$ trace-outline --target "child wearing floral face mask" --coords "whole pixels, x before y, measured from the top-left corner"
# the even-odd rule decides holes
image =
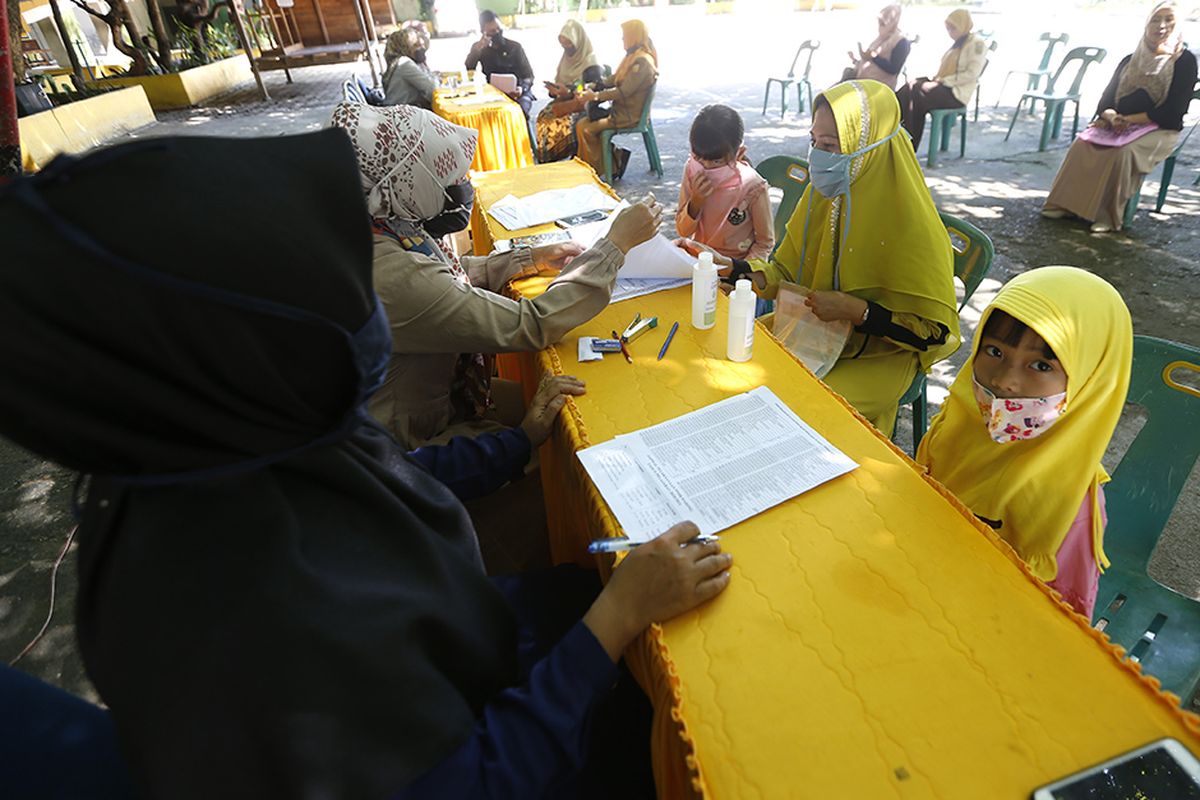
[[[767,183],[748,162],[743,144],[744,126],[739,114],[727,105],[709,105],[700,110],[693,122],[690,133],[691,156],[686,164],[681,186],[676,225],[679,235],[708,246],[722,255],[742,259],[766,259],[773,250],[775,239]]]
[[[1005,285],[984,313],[975,350],[951,387],[950,395],[918,449],[917,460],[1017,551],[1035,573],[1079,613],[1092,618],[1100,570],[1109,565],[1102,548],[1106,522],[1102,484],[1109,479],[1100,462],[1121,413],[1128,387],[1132,354],[1132,330],[1129,312],[1116,289],[1100,278],[1075,267],[1044,267],[1025,273]]]

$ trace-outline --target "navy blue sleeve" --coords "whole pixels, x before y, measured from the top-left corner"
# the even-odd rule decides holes
[[[519,427],[492,433],[485,433],[475,437],[457,436],[444,445],[431,445],[411,451],[409,455],[438,480],[450,488],[460,500],[469,500],[485,496],[497,490],[505,484],[520,477],[531,456],[531,443],[523,430]]]
[[[910,51],[910,41],[903,37],[894,47],[889,57],[885,58],[878,56],[872,58],[871,61],[883,71],[893,75],[898,75],[902,69],[906,61]]]
[[[582,622],[576,623],[550,653],[533,667],[527,684],[501,692],[486,705],[473,733],[460,748],[405,789],[393,800],[414,800],[426,798],[453,798],[464,800],[542,797],[581,768],[586,754],[589,713],[596,700],[613,687],[619,671],[589,629]]]

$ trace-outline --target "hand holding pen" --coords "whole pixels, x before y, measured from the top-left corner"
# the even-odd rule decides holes
[[[721,552],[719,542],[686,544],[700,536],[700,530],[690,521],[676,525],[656,538],[633,549],[614,570],[608,583],[583,620],[615,662],[627,645],[651,623],[663,622],[692,609],[723,591],[729,585],[732,556]]]

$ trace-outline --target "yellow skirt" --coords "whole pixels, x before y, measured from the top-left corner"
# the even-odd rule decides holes
[[[843,397],[884,435],[890,437],[893,432],[900,400],[911,384],[919,368],[918,355],[913,351],[896,348],[887,352],[865,353],[858,358],[841,358],[823,380],[828,386]]]

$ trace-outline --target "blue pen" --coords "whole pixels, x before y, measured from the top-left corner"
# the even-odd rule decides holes
[[[676,320],[673,324],[658,355],[657,360],[662,360],[665,355],[675,333],[679,326],[679,324]]]
[[[613,553],[632,549],[644,543],[630,540],[626,538],[606,538],[592,541],[588,547],[588,552],[593,554],[602,553]],[[719,542],[719,537],[715,534],[701,534],[686,541],[682,545],[695,544],[705,544]]]

